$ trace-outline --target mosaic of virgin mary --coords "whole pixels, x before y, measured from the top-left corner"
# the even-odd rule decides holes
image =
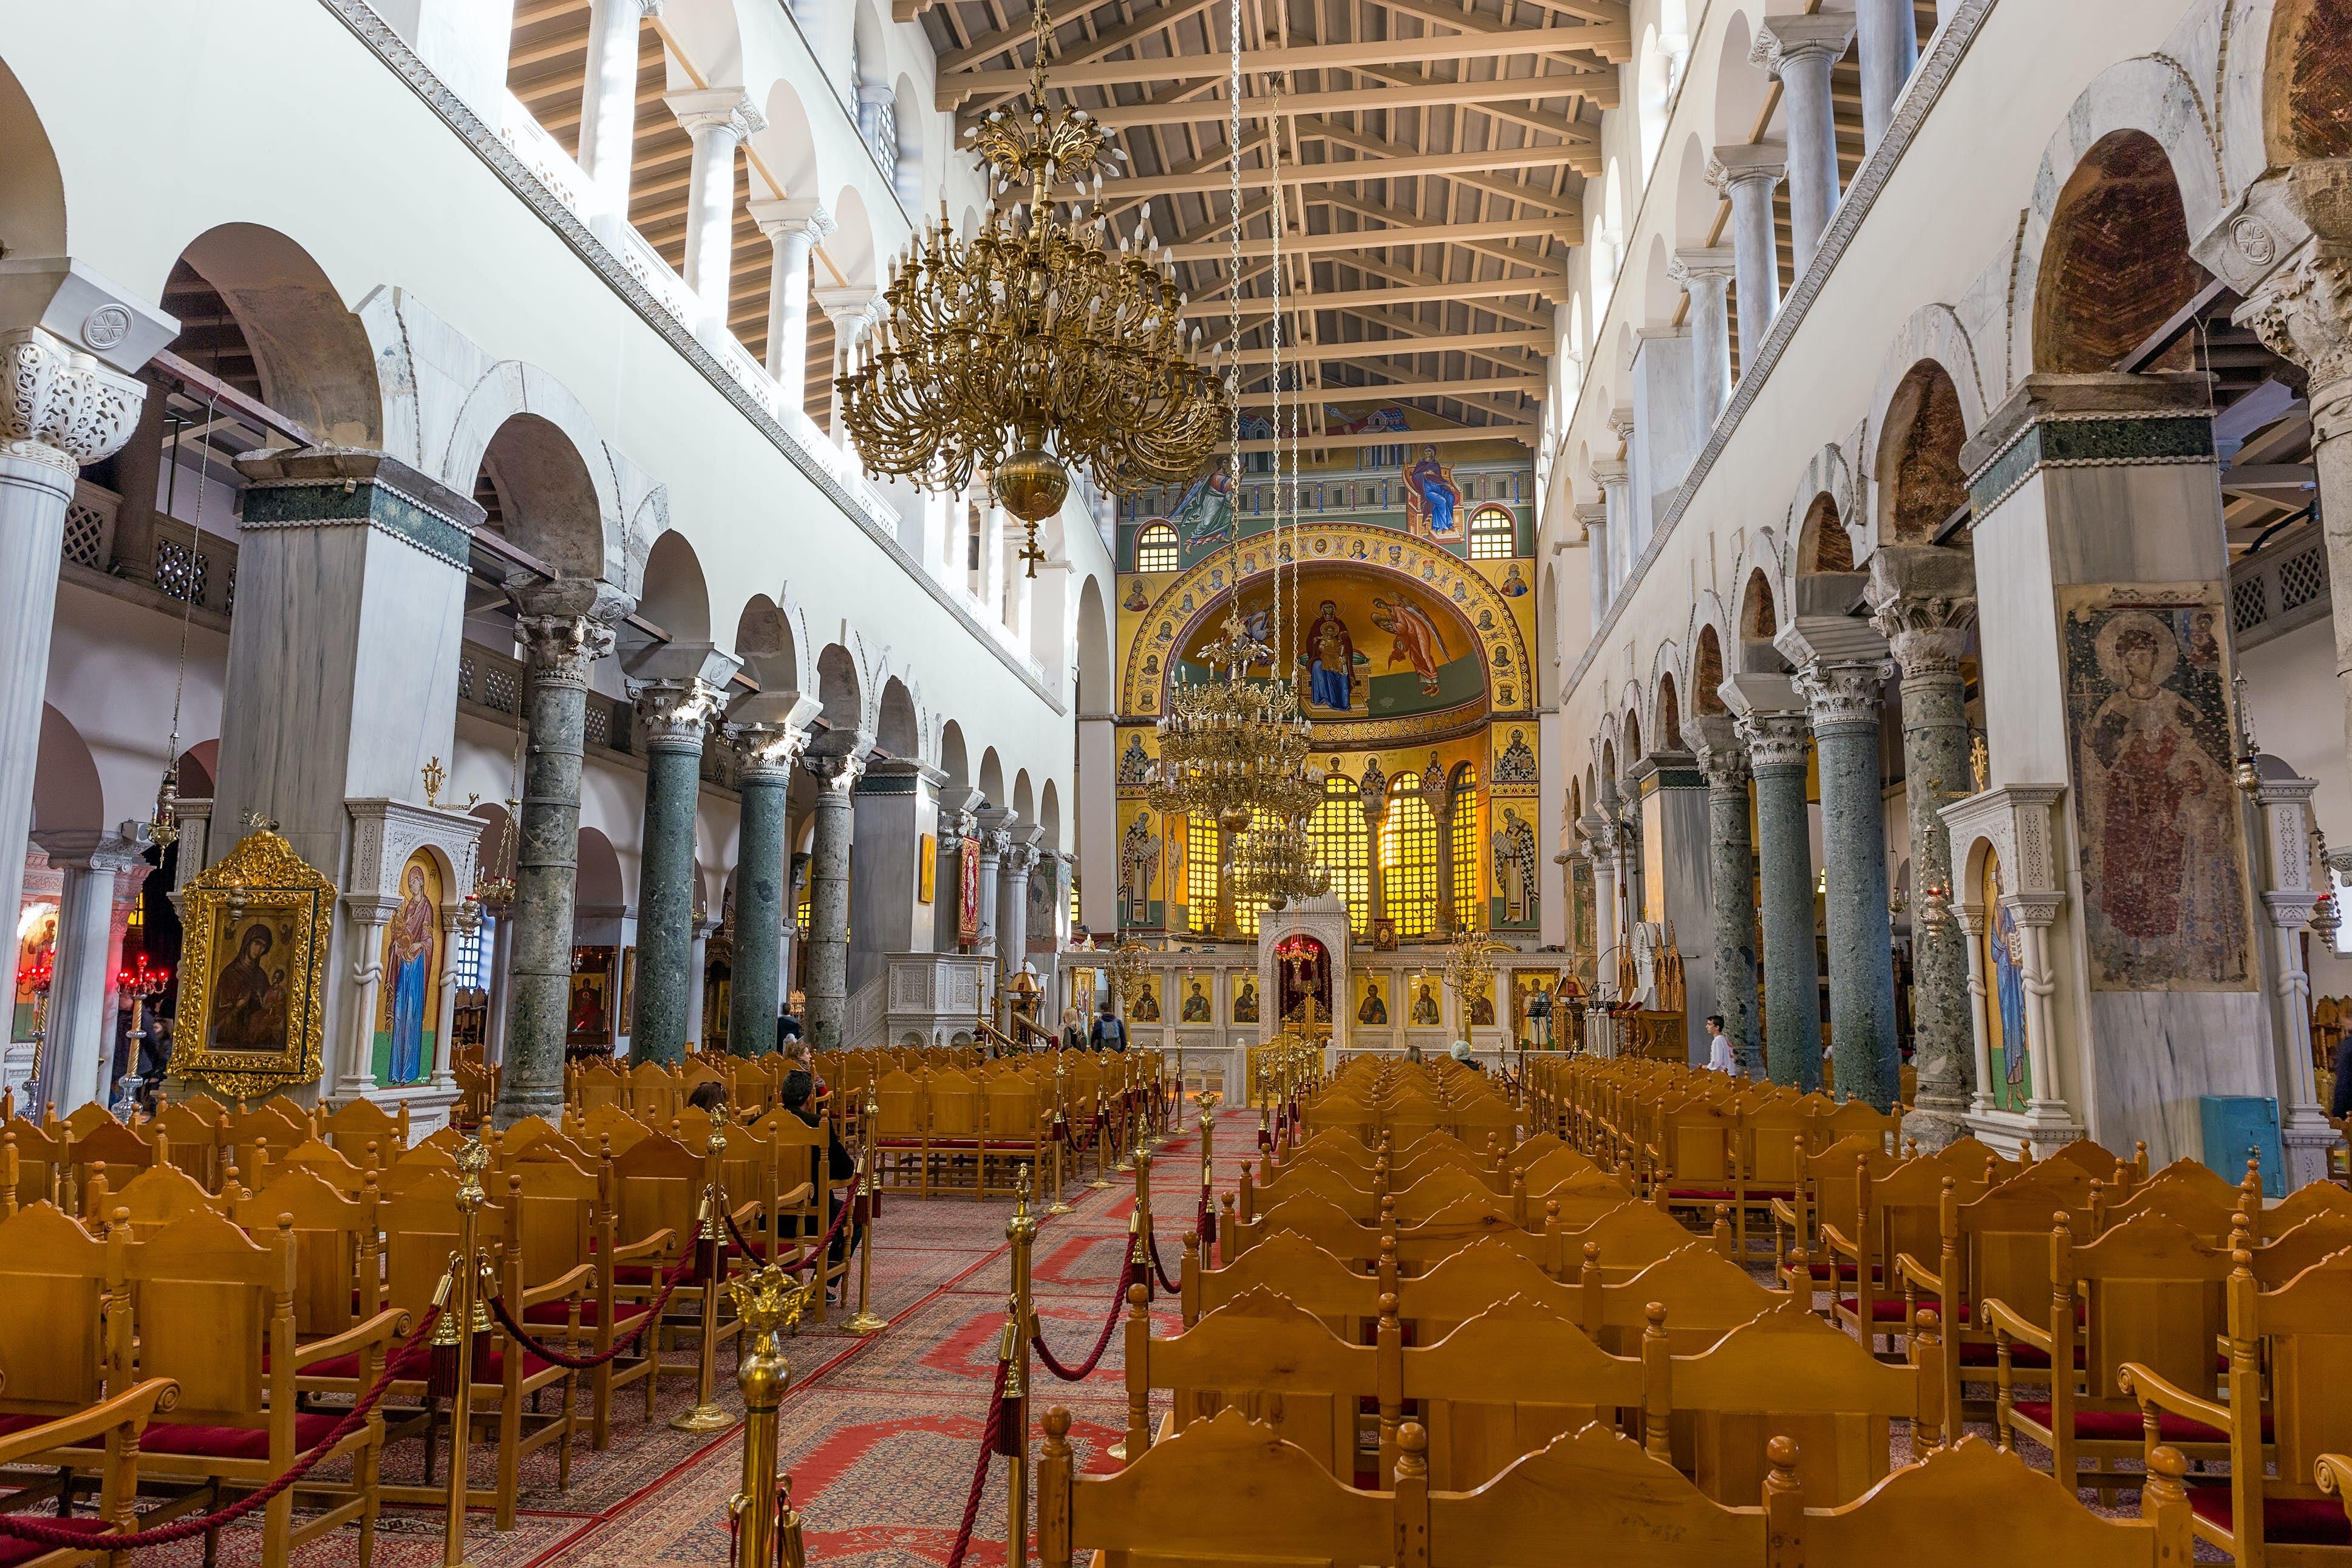
[[[1460,537],[1458,512],[1463,498],[1460,490],[1451,479],[1451,467],[1439,461],[1434,445],[1423,444],[1421,458],[1406,470],[1404,484],[1408,531],[1417,536],[1451,540]]]

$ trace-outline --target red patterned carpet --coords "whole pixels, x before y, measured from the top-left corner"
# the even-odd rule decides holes
[[[896,1567],[945,1563],[963,1510],[988,1405],[1011,1271],[1004,1232],[1011,1203],[889,1195],[876,1231],[872,1300],[891,1327],[864,1340],[844,1331],[846,1307],[790,1342],[794,1381],[782,1414],[782,1447],[813,1563]],[[611,1445],[603,1454],[589,1449],[583,1395],[569,1487],[559,1490],[553,1447],[524,1460],[516,1529],[499,1534],[487,1511],[470,1515],[467,1563],[474,1568],[646,1568],[658,1563],[724,1565],[730,1553],[724,1506],[740,1487],[740,1427],[705,1436],[671,1432],[667,1419],[690,1403],[691,1378],[667,1379],[656,1418],[644,1422],[642,1388],[625,1390],[615,1402]],[[1045,1334],[1066,1364],[1083,1360],[1110,1309],[1135,1197],[1131,1176],[1106,1192],[1069,1184],[1070,1215],[1042,1218],[1034,1250],[1035,1287]],[[1126,1413],[1117,1334],[1097,1370],[1084,1384],[1060,1384],[1036,1366],[1034,1410],[1067,1405],[1081,1457],[1090,1458],[1121,1438]],[[1151,1176],[1163,1258],[1172,1276],[1199,1198],[1199,1142],[1188,1114],[1186,1131],[1159,1152]],[[385,1506],[374,1555],[380,1568],[438,1568],[443,1546],[439,1510]],[[978,1568],[1004,1563],[1005,1498],[1002,1459],[995,1462],[968,1563]],[[1220,1128],[1217,1188],[1229,1191],[1244,1158],[1254,1157],[1255,1118],[1228,1111]],[[304,1568],[356,1562],[357,1533],[347,1528],[295,1553]],[[222,1536],[220,1568],[258,1564],[259,1531],[237,1527]],[[386,1453],[386,1480],[419,1479],[421,1445],[409,1441]],[[140,1562],[197,1568],[201,1541],[140,1557]],[[730,1352],[720,1352],[720,1403],[739,1413]],[[477,1445],[471,1471],[478,1487],[494,1484],[495,1457]]]

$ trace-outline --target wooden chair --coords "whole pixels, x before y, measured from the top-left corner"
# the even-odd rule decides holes
[[[388,1162],[405,1150],[410,1142],[410,1110],[405,1100],[400,1103],[396,1112],[388,1112],[374,1101],[357,1098],[319,1119],[316,1134],[357,1165],[371,1144],[377,1148],[380,1161]]]
[[[1705,1243],[1695,1240],[1612,1284],[1600,1268],[1581,1271],[1577,1289],[1579,1321],[1588,1335],[1614,1355],[1639,1354],[1643,1341],[1654,1328],[1647,1310],[1654,1302],[1667,1308],[1664,1328],[1668,1352],[1687,1356],[1713,1347],[1725,1334],[1790,1302],[1792,1295],[1760,1286],[1748,1271]]]
[[[1643,1409],[1645,1371],[1640,1358],[1615,1357],[1601,1350],[1570,1319],[1516,1294],[1465,1322],[1433,1345],[1398,1352],[1400,1365],[1394,1392],[1416,1412],[1428,1435],[1428,1473],[1432,1486],[1464,1491],[1491,1479],[1517,1458],[1599,1418],[1614,1422]],[[1392,1439],[1380,1471],[1384,1479],[1397,1473],[1392,1437],[1397,1420],[1391,1411],[1383,1420],[1383,1435]]]
[[[1766,1552],[1763,1510],[1754,1507],[1725,1507],[1633,1439],[1595,1422],[1516,1459],[1495,1478],[1471,1491],[1433,1490],[1413,1469],[1410,1450],[1399,1463],[1395,1499],[1402,1539],[1411,1542],[1417,1508],[1425,1508],[1426,1568],[1557,1568],[1565,1558],[1564,1543],[1580,1539],[1593,1542],[1596,1555],[1624,1568],[1730,1568],[1759,1563]]]
[[[47,1521],[89,1536],[88,1547],[46,1548],[0,1536],[0,1559],[14,1568],[76,1568],[82,1564],[119,1564],[121,1555],[106,1548],[105,1538],[134,1529],[141,1436],[156,1411],[170,1408],[178,1389],[169,1379],[141,1381],[113,1397],[79,1411],[10,1429],[0,1427],[0,1471],[62,1451],[89,1451],[95,1443],[103,1456],[97,1515],[79,1516]]]
[[[2352,1403],[2343,1393],[2352,1379],[2352,1251],[2333,1255],[2273,1291],[2260,1289],[2247,1247],[2237,1247],[2226,1284],[2230,1403],[2203,1400],[2146,1365],[2126,1363],[2116,1376],[2138,1402],[2150,1463],[2160,1444],[2162,1417],[2186,1418],[2223,1433],[2231,1454],[2228,1482],[2191,1484],[2187,1498],[2196,1536],[2230,1553],[2241,1566],[2352,1563],[2352,1518],[2324,1496],[2315,1478],[2320,1455],[2352,1448]],[[2266,1475],[2266,1419],[2276,1473]]]
[[[226,1489],[257,1489],[289,1468],[298,1456],[327,1443],[342,1419],[341,1412],[301,1410],[298,1385],[304,1372],[320,1363],[356,1353],[362,1358],[362,1384],[373,1384],[408,1317],[387,1310],[340,1336],[298,1344],[293,1301],[297,1279],[297,1247],[290,1223],[253,1240],[219,1214],[190,1214],[141,1241],[112,1241],[113,1288],[130,1292],[138,1367],[143,1376],[169,1378],[181,1388],[175,1407],[159,1416],[142,1437],[142,1466],[151,1476],[194,1480],[211,1499]],[[333,1441],[327,1457],[350,1460],[352,1481],[348,1489],[310,1484],[278,1494],[264,1509],[262,1557],[268,1568],[284,1568],[293,1549],[355,1520],[359,1525],[358,1561],[372,1563],[383,1420],[374,1412],[357,1429]],[[341,1500],[297,1521],[292,1514],[296,1489]]]
[[[1385,1286],[1379,1279],[1356,1271],[1339,1257],[1292,1231],[1273,1235],[1223,1268],[1205,1268],[1198,1247],[1187,1242],[1179,1280],[1182,1323],[1188,1328],[1247,1291],[1260,1288],[1279,1295],[1316,1316],[1345,1339],[1360,1339],[1355,1324],[1376,1318]]]
[[[1979,1437],[1969,1437],[1890,1476],[1852,1501],[1830,1509],[1806,1506],[1796,1445],[1775,1439],[1772,1473],[1763,1493],[1767,1542],[1766,1568],[1883,1568],[1892,1554],[1908,1568],[1973,1568],[2025,1558],[2077,1568],[2185,1568],[2192,1555],[2189,1522],[2180,1483],[2188,1463],[2176,1450],[2155,1448],[2139,1521],[2103,1519],[2082,1507],[2071,1492]]]
[[[611,1181],[616,1227],[614,1289],[622,1303],[648,1304],[660,1290],[662,1279],[683,1259],[700,1231],[702,1195],[717,1174],[712,1156],[697,1156],[675,1140],[660,1135],[646,1138],[613,1162]],[[658,1396],[657,1381],[664,1376],[697,1377],[696,1362],[671,1363],[663,1355],[670,1325],[702,1322],[701,1301],[706,1289],[724,1290],[723,1283],[688,1280],[677,1289],[662,1319],[650,1329],[646,1352],[656,1369],[647,1382],[648,1419]],[[714,1332],[713,1354],[740,1331],[740,1320],[721,1314]]]
[[[74,1415],[101,1401],[110,1373],[103,1313],[109,1296],[107,1244],[58,1207],[45,1201],[33,1203],[0,1223],[0,1436]]]
[[[1724,1335],[1711,1349],[1694,1356],[1673,1356],[1652,1394],[1674,1413],[1696,1412],[1694,1474],[1699,1487],[1722,1502],[1757,1495],[1768,1472],[1768,1446],[1776,1437],[1790,1437],[1804,1452],[1797,1483],[1807,1497],[1822,1506],[1851,1501],[1887,1474],[1890,1420],[1910,1418],[1917,1430],[1932,1432],[1940,1426],[1939,1384],[1929,1365],[1881,1363],[1856,1340],[1792,1300]],[[1922,1341],[1934,1324],[1929,1312],[1923,1315]],[[1655,1425],[1663,1413],[1653,1408],[1648,1418]]]

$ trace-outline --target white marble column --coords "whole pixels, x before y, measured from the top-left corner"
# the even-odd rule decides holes
[[[40,1096],[64,1115],[94,1100],[104,1104],[110,1083],[110,1016],[105,1003],[112,980],[112,931],[117,876],[140,859],[145,837],[142,824],[125,822],[119,829],[42,831],[36,838],[63,877]]]
[[[1669,276],[1688,295],[1697,431],[1702,444],[1729,398],[1732,384],[1727,291],[1735,272],[1734,250],[1727,246],[1676,251],[1669,264]]]
[[[665,100],[692,140],[683,279],[697,299],[701,311],[700,334],[714,342],[727,334],[731,281],[734,180],[737,152],[746,138],[766,127],[764,119],[740,88],[717,88],[669,93]]]
[[[663,0],[592,0],[577,160],[593,193],[591,225],[610,245],[627,226],[639,68],[639,30],[645,19],[659,14]]]
[[[1593,464],[1591,477],[1601,488],[1606,519],[1605,592],[1601,603],[1603,610],[1615,600],[1617,587],[1629,576],[1633,557],[1628,465],[1622,460],[1613,459]]]
[[[814,247],[837,230],[835,217],[820,202],[806,198],[753,200],[748,209],[772,247],[767,337],[766,368],[788,395],[787,405],[798,408],[806,374],[810,258]]]
[[[1595,995],[1606,999],[1613,999],[1619,941],[1613,825],[1598,810],[1579,820],[1584,834],[1592,869],[1595,910]]]
[[[1992,1110],[1989,1008],[1990,1005],[1991,979],[1985,971],[1983,939],[1992,914],[1984,905],[1961,901],[1956,898],[1950,910],[1966,942],[1968,963],[1968,989],[1972,1047],[1973,1074],[1969,1108],[1970,1115],[1981,1115]]]
[[[84,342],[79,344],[39,326],[0,328],[0,910],[15,911],[22,900],[24,849],[29,831],[66,510],[80,467],[110,456],[130,439],[146,389],[127,373],[169,338],[177,326],[142,308],[115,300],[78,267],[58,261],[49,314],[79,316]],[[17,943],[0,942],[0,996],[14,996]],[[88,340],[94,335],[109,352],[107,363],[93,356]]]
[[[2264,778],[2254,796],[2261,814],[2267,877],[2260,897],[2274,929],[2271,980],[2275,1000],[2272,1018],[2276,1038],[2284,1180],[2288,1191],[2326,1177],[2327,1152],[2338,1140],[2318,1100],[2311,1022],[2311,982],[2304,963],[2302,940],[2321,895],[2315,889],[2311,837],[2311,801],[2318,781],[2305,778]]]
[[[697,1051],[707,1050],[705,1013],[708,968],[708,941],[717,928],[716,922],[699,917],[693,922],[690,952],[689,989],[687,999],[687,1039]]]
[[[1590,628],[1597,632],[1609,606],[1608,559],[1609,555],[1608,510],[1604,500],[1601,502],[1579,502],[1572,508],[1575,520],[1583,531],[1589,584]],[[1564,646],[1559,651],[1562,658],[1567,659],[1571,650]]]
[[[832,376],[835,379],[830,394],[827,433],[846,450],[851,443],[844,424],[838,379],[848,373],[851,352],[871,323],[877,293],[871,284],[818,288],[814,296],[835,328]]]
[[[1007,553],[1005,544],[1006,513],[991,495],[983,497],[981,522],[980,557],[978,596],[992,618],[1002,618],[1003,604],[1003,574]]]
[[[1851,12],[1770,17],[1759,32],[1750,60],[1768,68],[1783,86],[1782,114],[1788,134],[1790,195],[1796,276],[1804,275],[1837,205],[1841,185],[1831,84],[1832,68],[1853,39],[1856,20]]]
[[[1012,845],[1017,816],[1008,808],[982,809],[975,814],[979,827],[980,853],[977,879],[977,936],[973,952],[994,961],[998,953],[998,887],[1003,857]]]
[[[326,1100],[340,1101],[372,1097],[378,1087],[373,1077],[373,1037],[381,1004],[384,927],[398,907],[398,901],[373,894],[346,894],[342,900],[351,920],[352,962],[350,978],[357,989],[351,1034],[339,1051],[330,1044],[323,1089]]]
[[[1730,229],[1735,262],[1736,300],[1743,366],[1753,364],[1778,311],[1780,295],[1772,194],[1787,172],[1786,149],[1779,142],[1717,146],[1706,169],[1707,179],[1728,199],[1732,209]]]
[[[443,959],[440,969],[435,1050],[430,1080],[436,1091],[455,1095],[457,1084],[454,1073],[454,1038],[457,1008],[458,975],[454,957],[460,943],[479,924],[478,911],[459,901],[442,911]]]
[[[507,1036],[513,929],[510,904],[495,910],[490,971],[487,991],[488,1017],[485,1044],[485,1063],[495,1065],[504,1060]]]
[[[1894,109],[1918,61],[1913,0],[1856,0],[1855,14],[1862,88],[1865,155],[1877,145],[1893,120]]]

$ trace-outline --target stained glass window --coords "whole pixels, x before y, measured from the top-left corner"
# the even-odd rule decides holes
[[[1482,884],[1476,771],[1473,763],[1460,763],[1453,773],[1447,828],[1453,883],[1451,894],[1455,922],[1460,929],[1470,930],[1485,925],[1480,891]]]
[[[1156,523],[1142,530],[1137,538],[1135,569],[1139,572],[1160,572],[1176,570],[1179,565],[1178,536],[1173,527],[1164,523]]]
[[[1186,885],[1190,927],[1196,931],[1214,932],[1218,920],[1220,858],[1219,829],[1212,819],[1201,815],[1189,817],[1186,843],[1187,869]]]
[[[1474,560],[1507,559],[1517,554],[1515,524],[1511,513],[1502,507],[1492,506],[1480,509],[1472,519],[1468,555]]]
[[[1359,937],[1369,935],[1370,877],[1370,857],[1360,797],[1355,784],[1336,772],[1326,778],[1324,800],[1308,821],[1308,835],[1318,858],[1329,874],[1332,893],[1345,902],[1352,931]]]
[[[1388,811],[1381,830],[1381,863],[1386,911],[1401,938],[1427,936],[1433,927],[1437,888],[1437,821],[1422,795],[1417,775],[1401,773],[1391,784]]]

